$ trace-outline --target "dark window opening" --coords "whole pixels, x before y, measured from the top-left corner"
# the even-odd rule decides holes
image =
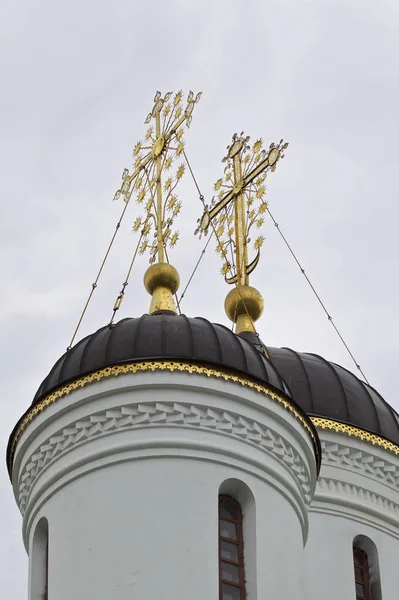
[[[356,596],[356,600],[371,600],[370,580],[368,558],[366,552],[357,548],[353,549],[354,560],[355,582]]]
[[[219,498],[219,600],[245,600],[244,558],[243,553],[242,512],[239,503],[231,497],[222,494]]]

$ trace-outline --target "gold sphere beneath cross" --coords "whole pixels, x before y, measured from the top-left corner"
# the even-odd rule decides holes
[[[246,285],[244,286],[237,286],[229,292],[225,300],[225,311],[229,319],[236,324],[236,333],[243,331],[255,331],[253,323],[260,318],[264,308],[264,301],[260,292],[251,286]]]
[[[165,287],[169,289],[173,295],[178,289],[180,282],[179,274],[173,266],[167,263],[155,263],[148,268],[144,276],[144,284],[146,289],[149,294],[153,294],[157,287]]]
[[[150,266],[147,270],[144,276],[144,284],[147,291],[152,297],[149,313],[165,310],[176,312],[176,308],[173,297],[180,285],[180,280],[178,272],[172,265],[165,263],[157,263]]]

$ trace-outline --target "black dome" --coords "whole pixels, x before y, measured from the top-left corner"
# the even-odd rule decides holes
[[[172,359],[213,365],[240,372],[266,383],[289,396],[289,391],[282,378],[271,364],[257,349],[252,343],[238,336],[224,326],[211,323],[203,318],[190,318],[165,311],[149,315],[145,315],[139,318],[125,318],[112,327],[108,325],[81,340],[58,360],[38,389],[32,404],[35,404],[52,390],[83,375],[111,365],[133,362],[139,360]]]
[[[259,351],[264,347],[253,333],[246,332],[237,335],[223,325],[213,324],[203,318],[190,318],[165,311],[136,318],[129,318],[122,320],[112,327],[108,325],[81,340],[58,360],[37,391],[32,404],[36,403],[51,391],[86,374],[108,366],[142,360],[174,360],[213,365],[242,373],[261,381],[290,396],[299,407],[310,416],[316,416],[352,425],[378,435],[399,445],[399,416],[384,400],[379,393],[347,370],[314,354],[299,353],[287,348],[267,348],[269,360]]]
[[[371,432],[399,445],[399,415],[385,401],[377,391],[359,379],[353,374],[341,366],[329,362],[316,354],[299,353],[287,348],[267,348],[271,363],[273,364],[289,388],[293,399],[309,416],[317,416],[349,424]]]

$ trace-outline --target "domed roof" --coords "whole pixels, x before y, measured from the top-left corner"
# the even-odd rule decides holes
[[[194,364],[202,364],[240,373],[266,384],[292,398],[298,408],[309,416],[319,417],[351,425],[378,435],[399,446],[399,416],[373,388],[361,381],[349,371],[314,354],[299,353],[287,348],[267,348],[268,360],[264,353],[265,347],[255,334],[246,331],[237,335],[223,325],[213,324],[203,318],[189,318],[166,310],[138,318],[126,318],[111,326],[107,325],[84,338],[58,360],[40,386],[31,405],[36,404],[45,396],[54,390],[85,375],[109,366],[133,363],[139,361],[172,360]],[[19,422],[11,435],[7,452],[9,468],[11,464],[11,441]]]
[[[189,318],[166,310],[138,318],[126,318],[111,326],[107,325],[84,338],[58,360],[40,386],[33,400],[33,406],[53,390],[84,375],[111,365],[149,360],[175,360],[210,365],[236,371],[261,381],[290,396],[299,407],[310,416],[316,416],[352,425],[378,435],[399,445],[399,416],[372,387],[364,383],[349,371],[314,354],[296,352],[287,348],[267,348],[269,360],[259,351],[264,347],[253,333],[246,332],[237,335],[223,325],[214,324],[203,318]]]
[[[145,360],[174,360],[213,365],[242,373],[268,384],[289,396],[288,389],[283,380],[271,363],[262,355],[252,343],[238,336],[225,326],[214,324],[203,318],[190,318],[167,311],[163,311],[138,318],[125,318],[113,326],[108,325],[84,338],[58,360],[38,389],[32,404],[35,404],[52,390],[61,386],[88,373],[113,365]]]
[[[363,382],[345,368],[330,362],[315,354],[299,353],[287,348],[267,348],[271,363],[273,364],[289,388],[293,399],[309,416],[317,416],[349,424],[376,434],[394,443],[399,445],[399,415],[388,404],[375,389]]]

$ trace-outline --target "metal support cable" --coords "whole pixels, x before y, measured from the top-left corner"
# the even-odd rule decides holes
[[[98,272],[94,282],[92,283],[92,287],[82,312],[79,319],[71,340],[69,345],[67,348],[67,352],[71,349],[85,314],[94,292],[97,287],[98,283],[100,277],[109,254],[124,217],[129,201],[126,201],[124,207],[117,223],[115,229]]]
[[[178,298],[177,293],[175,293],[174,296],[179,315],[181,315],[181,313],[180,302]],[[168,265],[170,263],[167,251],[166,245],[166,243],[164,247],[165,255]]]
[[[116,300],[113,309],[113,313],[109,325],[112,326],[116,313],[119,309],[122,303],[125,293],[126,288],[128,284],[132,269],[143,237],[143,231],[142,231],[138,242],[135,249],[132,260],[128,269],[126,277],[119,294]]]
[[[340,339],[354,363],[357,369],[358,369],[366,383],[369,384],[369,382],[346,342],[335,324],[333,319],[314,287],[305,271],[291,247],[281,230],[279,224],[277,223],[269,209],[267,210],[272,220],[280,235],[299,268],[317,299],[327,317]]]
[[[178,302],[180,304],[185,295],[186,292],[195,274],[204,255],[210,242],[212,239],[214,234],[213,231],[212,231],[202,251],[201,252],[196,264],[183,291],[180,297]]]

